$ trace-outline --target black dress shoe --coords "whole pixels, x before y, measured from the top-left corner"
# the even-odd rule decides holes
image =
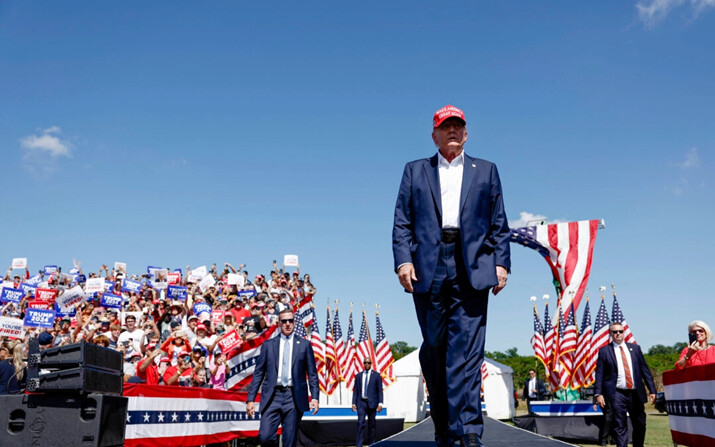
[[[472,433],[468,433],[463,436],[460,443],[460,447],[482,447],[483,445],[480,439],[476,434]]]

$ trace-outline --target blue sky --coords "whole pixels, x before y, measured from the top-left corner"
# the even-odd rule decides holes
[[[393,273],[390,239],[394,203],[404,162],[435,153],[430,137],[432,112],[448,102],[466,110],[469,134],[467,153],[496,162],[503,181],[506,207],[512,226],[531,214],[562,221],[603,218],[608,226],[597,237],[590,286],[593,313],[600,285],[616,284],[620,303],[638,341],[646,346],[686,340],[686,324],[697,317],[715,325],[711,296],[715,287],[713,248],[713,132],[715,5],[711,0],[597,2],[362,2],[355,4],[328,2],[218,2],[200,6],[192,2],[0,2],[0,146],[3,190],[0,258],[28,257],[32,268],[81,260],[86,270],[96,270],[101,263],[126,262],[131,273],[151,265],[181,267],[224,262],[246,263],[250,275],[268,272],[271,261],[293,252],[318,286],[318,309],[338,298],[345,329],[348,303],[366,303],[372,331],[377,302],[389,341],[421,342],[410,295],[403,293]],[[553,294],[548,266],[535,252],[513,245],[513,268],[508,287],[490,302],[487,350],[503,350],[516,346],[522,354],[530,353],[531,317],[530,295]]]

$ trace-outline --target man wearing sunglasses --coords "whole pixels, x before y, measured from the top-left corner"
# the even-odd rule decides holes
[[[353,412],[357,411],[357,420],[356,447],[362,447],[365,436],[366,417],[367,415],[367,432],[366,445],[374,444],[375,438],[375,430],[376,414],[382,410],[383,393],[382,378],[378,373],[371,369],[372,363],[370,358],[363,359],[364,371],[356,375],[353,393],[352,408]]]
[[[309,341],[294,335],[294,325],[296,324],[292,310],[286,309],[279,313],[280,335],[265,342],[262,346],[247,396],[246,410],[249,417],[253,419],[255,412],[255,399],[260,387],[261,391],[259,438],[262,446],[278,446],[277,433],[278,426],[282,425],[283,447],[295,447],[297,439],[297,429],[304,412],[310,410],[315,414],[319,408],[319,386],[314,354]]]
[[[613,423],[617,447],[627,447],[628,441],[627,412],[630,417],[633,429],[632,442],[634,447],[643,447],[646,428],[646,416],[644,410],[644,404],[648,399],[654,403],[656,390],[650,371],[639,346],[635,344],[625,343],[624,327],[619,323],[612,323],[610,327],[612,342],[599,350],[595,378],[594,396],[598,405],[603,408],[609,409],[613,414]],[[644,383],[648,388],[650,395],[646,395]]]

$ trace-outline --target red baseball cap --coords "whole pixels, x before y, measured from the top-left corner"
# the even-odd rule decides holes
[[[466,124],[464,112],[460,109],[451,105],[446,105],[435,112],[433,119],[433,128],[437,128],[446,120],[450,118],[455,117],[460,119]]]
[[[171,363],[171,359],[170,361],[169,357],[162,357],[160,360],[160,364],[165,362],[167,363]]]

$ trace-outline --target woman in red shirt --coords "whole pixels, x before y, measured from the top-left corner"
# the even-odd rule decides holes
[[[696,366],[715,363],[715,346],[709,345],[709,342],[712,341],[713,334],[709,326],[701,320],[695,320],[689,324],[688,329],[689,334],[695,334],[695,340],[688,346],[683,349],[678,360],[675,365],[676,369],[681,370],[687,367]]]

